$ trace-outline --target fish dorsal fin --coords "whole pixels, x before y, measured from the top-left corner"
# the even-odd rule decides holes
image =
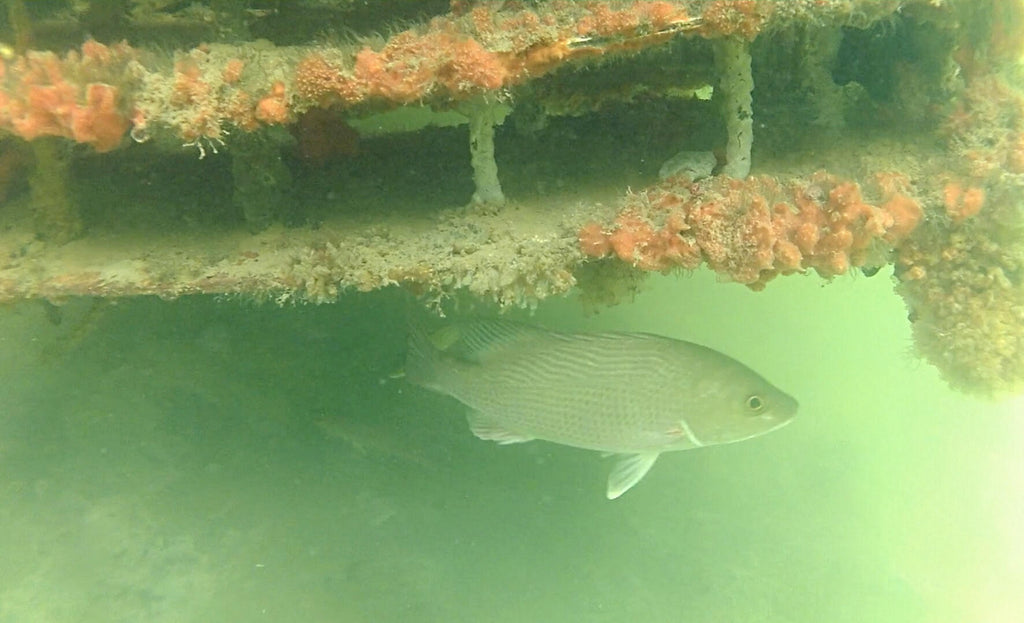
[[[449,328],[457,332],[457,337],[447,336],[447,346],[443,349],[446,356],[477,363],[481,363],[489,358],[496,356],[510,348],[548,334],[548,331],[509,321],[497,320],[481,320],[454,325]]]
[[[475,410],[468,412],[467,418],[470,428],[474,435],[480,439],[494,441],[502,445],[532,441],[535,438],[510,431],[494,418]]]
[[[651,468],[659,455],[658,451],[643,453],[622,455],[613,468],[608,479],[606,497],[611,500],[619,497],[640,481]]]

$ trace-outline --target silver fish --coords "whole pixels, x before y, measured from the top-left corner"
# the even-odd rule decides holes
[[[701,345],[655,335],[639,333],[567,333],[551,331],[505,321],[477,321],[449,326],[429,336],[423,330],[414,330],[410,337],[405,374],[410,382],[456,398],[471,409],[468,418],[471,431],[479,438],[505,444],[539,440],[620,455],[608,479],[606,494],[612,500],[626,492],[647,473],[662,452],[742,441],[780,428],[795,416],[798,406],[795,400],[734,359]]]

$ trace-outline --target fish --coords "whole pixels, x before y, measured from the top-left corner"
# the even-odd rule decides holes
[[[416,326],[409,334],[405,378],[413,384],[454,398],[469,408],[467,418],[472,433],[480,439],[509,444],[539,440],[616,455],[616,461],[607,480],[606,497],[614,500],[639,483],[662,453],[741,441],[772,432],[793,420],[799,402],[735,359],[702,345],[649,333],[612,332],[590,333],[559,332],[505,320],[476,320],[454,323],[431,334]]]

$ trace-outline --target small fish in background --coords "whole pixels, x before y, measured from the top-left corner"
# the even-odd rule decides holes
[[[788,423],[797,414],[798,402],[736,360],[698,344],[642,333],[568,333],[551,331],[511,322],[486,320],[451,325],[430,335],[418,328],[410,334],[405,373],[410,382],[453,397],[470,408],[469,425],[476,437],[505,444],[539,440],[620,455],[608,479],[606,496],[615,500],[642,479],[662,452],[735,442],[765,434]]]

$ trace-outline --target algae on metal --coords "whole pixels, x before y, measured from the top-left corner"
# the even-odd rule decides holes
[[[806,181],[821,168],[862,185],[896,184],[925,210],[924,224],[904,244],[871,255],[897,265],[898,290],[907,300],[921,353],[959,387],[980,393],[1015,391],[1023,384],[1020,237],[992,233],[1017,231],[1024,218],[1018,198],[1024,169],[1024,124],[1020,91],[1021,5],[1016,2],[694,0],[668,3],[403,3],[422,17],[399,24],[385,3],[301,2],[255,10],[225,3],[132,2],[120,26],[133,46],[110,49],[114,62],[85,70],[59,34],[80,30],[99,9],[65,11],[27,4],[34,46],[51,48],[74,75],[118,88],[134,126],[118,152],[94,155],[84,146],[69,146],[66,186],[79,215],[60,235],[48,234],[24,195],[9,197],[2,209],[0,298],[215,293],[284,301],[332,301],[341,291],[401,284],[434,303],[459,291],[522,307],[585,283],[597,300],[632,290],[640,274],[633,266],[605,268],[582,252],[576,236],[587,222],[613,228],[617,212],[655,182],[662,164],[681,151],[717,153],[718,174],[773,176],[781,185]],[[467,59],[479,52],[493,74],[462,73],[463,83],[444,73],[474,70],[451,59],[423,79],[424,88],[364,89],[345,101],[358,60],[384,62],[384,76],[418,77],[399,44],[457,41]],[[317,159],[304,152],[302,114],[322,105],[336,115],[348,143]],[[986,197],[984,207],[961,223],[945,196],[961,186]],[[313,90],[303,90],[294,78],[299,65],[319,54],[331,70]],[[289,121],[253,115],[254,106],[282,88]],[[24,75],[14,59],[4,79],[10,84]],[[143,171],[134,163],[161,160],[168,164]],[[509,75],[520,62],[535,72]],[[636,17],[636,26],[607,16]],[[967,293],[967,307],[951,304]],[[610,284],[624,272],[625,287]]]

